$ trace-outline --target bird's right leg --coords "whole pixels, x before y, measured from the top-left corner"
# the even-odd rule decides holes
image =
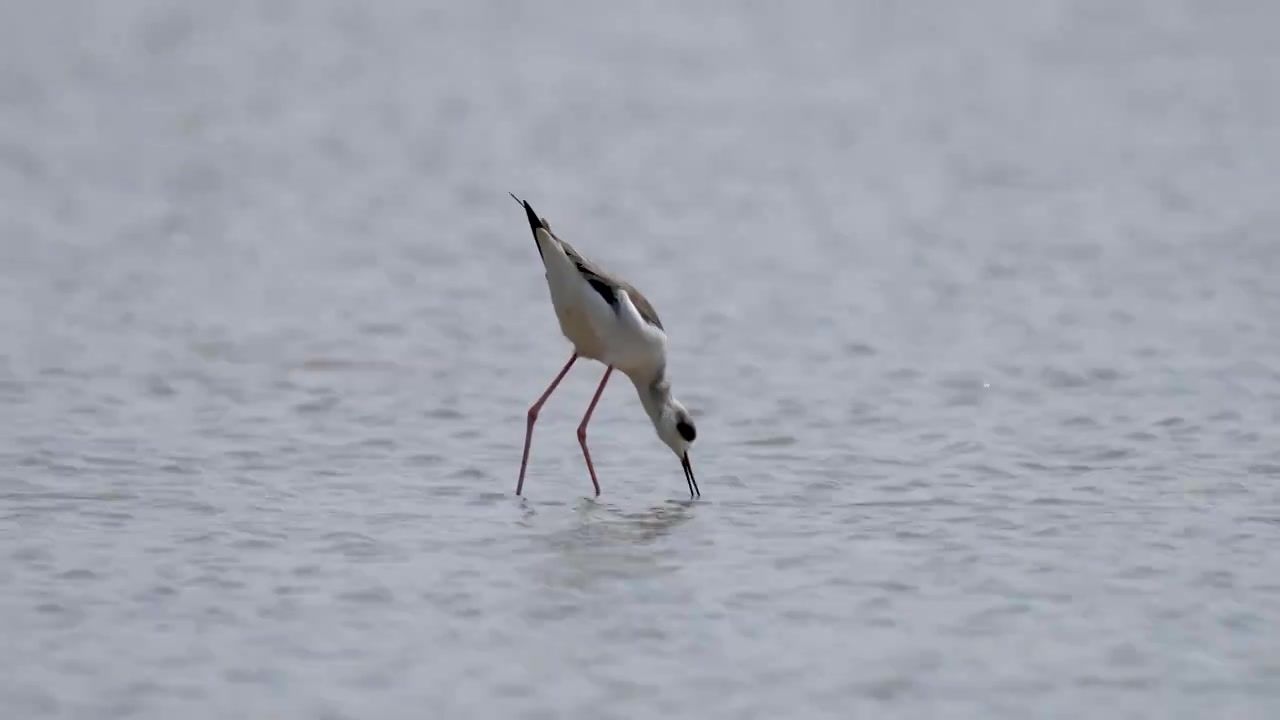
[[[578,358],[578,354],[575,352],[538,400],[529,408],[527,415],[527,425],[521,467],[516,492],[517,497],[521,494],[528,460],[533,429],[536,419],[541,408],[548,398],[564,377]]]
[[[600,496],[600,489],[586,442],[586,428],[608,380],[613,370],[613,366],[608,366],[599,386],[595,393],[578,429],[577,434],[591,478],[596,496]]]

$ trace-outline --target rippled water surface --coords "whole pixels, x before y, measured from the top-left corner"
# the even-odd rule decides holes
[[[194,2],[57,0],[0,7],[0,704],[5,718],[416,718],[1275,717],[1280,714],[1280,161],[1280,5],[1242,0],[981,0],[970,2],[643,3]],[[604,368],[581,362],[541,413],[524,500],[513,497],[526,409],[567,359],[528,230],[508,191],[527,197],[566,239],[645,290],[669,330],[674,389],[698,415],[694,461],[704,498],[689,503],[678,462],[654,435],[625,377],[607,387],[589,434],[605,494],[593,501],[574,431]]]

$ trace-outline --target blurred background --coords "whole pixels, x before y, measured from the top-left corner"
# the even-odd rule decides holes
[[[78,0],[0,1],[0,716],[16,718],[467,718],[1080,717],[1275,717],[1280,708],[1280,333],[1280,44],[1280,6],[1258,0],[1050,0],[598,3]],[[581,251],[643,289],[669,333],[671,380],[700,423],[692,458],[704,498],[690,504],[677,460],[658,440],[625,378],[612,381],[591,424],[592,454],[605,494],[593,501],[574,431],[604,368],[580,362],[540,415],[524,500],[513,496],[526,410],[567,359],[524,217],[507,192],[524,197]]]

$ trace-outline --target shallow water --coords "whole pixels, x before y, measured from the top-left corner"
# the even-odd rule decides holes
[[[62,2],[0,7],[0,705],[8,718],[807,717],[1274,717],[1280,710],[1280,272],[1278,6],[1259,2],[1003,0],[756,5],[663,2],[630,9],[585,2],[448,4]],[[581,362],[541,413],[524,500],[513,497],[526,408],[567,359],[523,218],[507,191],[526,197],[575,246],[644,289],[669,329],[674,387],[700,421],[693,459],[704,498],[689,503],[678,462],[656,438],[625,378],[609,384],[589,434],[605,495],[594,502],[573,431],[604,368]]]

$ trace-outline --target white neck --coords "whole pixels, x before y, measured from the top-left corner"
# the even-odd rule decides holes
[[[672,401],[672,396],[670,384],[665,377],[665,368],[660,368],[655,376],[647,379],[632,378],[637,390],[641,403],[652,422],[656,425],[664,410],[669,407]]]

